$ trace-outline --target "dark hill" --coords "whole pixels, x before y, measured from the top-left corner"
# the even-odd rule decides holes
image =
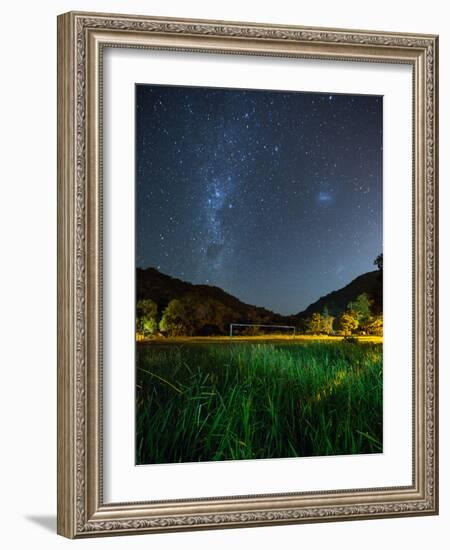
[[[284,317],[264,308],[246,304],[218,287],[206,285],[195,285],[167,275],[154,268],[150,267],[145,269],[136,268],[136,299],[152,299],[158,306],[160,314],[172,299],[178,299],[187,296],[196,297],[200,303],[210,300],[216,300],[234,312],[235,316],[234,322],[271,323],[275,324],[283,321]]]
[[[376,270],[359,276],[344,287],[338,290],[332,292],[320,298],[303,311],[292,317],[305,319],[309,317],[314,313],[322,313],[325,307],[327,307],[329,314],[335,317],[341,314],[346,308],[349,302],[354,301],[361,293],[367,293],[374,301],[374,310],[381,311],[382,280],[379,271]]]
[[[284,316],[261,307],[247,304],[218,287],[206,285],[195,285],[167,275],[151,267],[144,269],[136,268],[136,299],[152,299],[158,306],[160,315],[172,299],[178,299],[189,296],[195,298],[200,303],[204,303],[209,300],[220,302],[230,313],[230,322],[238,322],[260,324],[293,324],[301,327],[304,320],[310,317],[315,312],[322,313],[326,305],[330,315],[336,317],[345,310],[349,302],[355,300],[361,293],[367,293],[374,301],[374,310],[377,312],[381,311],[381,300],[382,292],[380,272],[375,271],[364,274],[356,278],[344,287],[321,298],[296,315]]]

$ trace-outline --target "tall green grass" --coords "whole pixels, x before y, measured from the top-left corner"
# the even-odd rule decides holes
[[[318,342],[292,345],[248,344],[222,345],[218,344],[157,346],[138,347],[136,411],[136,458],[138,464],[273,458],[382,452],[382,346],[378,344],[325,343]]]

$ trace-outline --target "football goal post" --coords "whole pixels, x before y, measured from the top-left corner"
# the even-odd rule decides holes
[[[230,339],[236,336],[284,336],[295,337],[296,333],[296,326],[276,325],[255,324],[245,323],[231,323],[230,326],[229,333]]]

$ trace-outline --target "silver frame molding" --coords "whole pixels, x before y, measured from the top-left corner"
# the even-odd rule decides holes
[[[57,531],[68,538],[173,531],[438,514],[438,508],[438,313],[437,306],[438,198],[437,194],[438,114],[438,36],[230,22],[71,12],[58,16],[58,520]],[[152,501],[133,503],[104,504],[102,492],[102,118],[102,49],[106,46],[255,55],[410,64],[413,69],[413,264],[414,270],[413,325],[413,485],[406,487],[329,491],[167,501]]]

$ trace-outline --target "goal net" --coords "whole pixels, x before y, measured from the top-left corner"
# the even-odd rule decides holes
[[[255,324],[239,323],[231,323],[230,326],[229,335],[231,339],[235,337],[248,337],[255,336],[266,337],[280,337],[293,338],[296,334],[296,326],[276,325]]]

